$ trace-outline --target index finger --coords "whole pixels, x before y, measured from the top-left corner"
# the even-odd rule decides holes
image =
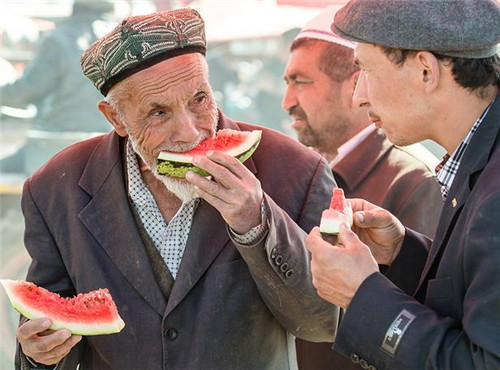
[[[210,151],[205,155],[210,159],[215,162],[227,168],[234,174],[240,178],[242,178],[248,174],[248,170],[238,159],[220,151]]]
[[[45,330],[49,329],[52,324],[51,320],[47,318],[40,318],[42,319],[29,320],[24,323],[20,325],[17,331],[19,337],[23,339],[27,339],[33,336],[45,331]]]

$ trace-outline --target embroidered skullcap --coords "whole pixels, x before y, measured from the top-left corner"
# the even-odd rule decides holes
[[[295,40],[306,38],[311,39],[316,39],[338,44],[353,49],[355,44],[355,43],[349,40],[340,37],[331,31],[331,27],[332,21],[339,6],[331,6],[326,8],[313,18],[307,22],[295,38]]]
[[[431,51],[445,56],[469,58],[484,58],[494,56],[497,52],[497,45],[500,41],[500,4],[494,0],[368,0],[352,0],[336,13],[332,27],[333,32],[342,37],[357,42],[376,44],[388,47],[402,49]]]
[[[109,33],[91,45],[82,55],[81,64],[83,72],[92,82],[99,91],[105,96],[115,84],[140,71],[169,58],[185,54],[198,52],[205,55],[206,45],[204,22],[197,11],[188,8],[137,16],[133,16],[126,18]]]

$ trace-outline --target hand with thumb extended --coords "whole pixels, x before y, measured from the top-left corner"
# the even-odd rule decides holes
[[[402,244],[405,234],[405,230],[403,225],[396,217],[386,210],[361,199],[348,199],[354,211],[354,229],[360,240],[370,248],[378,264],[387,265],[391,265],[398,254]]]

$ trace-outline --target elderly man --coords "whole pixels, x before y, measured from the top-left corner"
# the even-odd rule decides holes
[[[500,81],[500,58],[496,51],[500,38],[500,5],[492,0],[473,1],[353,0],[336,14],[332,30],[342,37],[359,42],[355,49],[356,60],[361,70],[354,98],[357,104],[368,107],[370,117],[394,144],[405,145],[431,138],[445,148],[448,154],[437,171],[445,204],[433,242],[422,235],[406,228],[389,212],[360,199],[351,201],[355,212],[355,234],[344,225],[340,233],[338,247],[323,242],[316,228],[305,241],[312,254],[313,281],[322,297],[347,309],[333,348],[365,368],[394,369],[500,369],[500,164],[500,102],[498,96]],[[377,263],[391,266],[384,275],[378,272]]]
[[[388,210],[400,219],[404,225],[433,238],[443,203],[439,186],[433,170],[438,160],[420,144],[402,148],[391,143],[380,129],[370,122],[367,109],[353,103],[353,95],[360,68],[354,63],[353,42],[340,38],[331,31],[330,26],[337,7],[333,6],[326,9],[307,23],[296,37],[290,48],[291,52],[285,74],[287,89],[283,101],[283,107],[295,121],[293,127],[297,132],[299,141],[324,154],[329,161],[337,183],[349,198],[362,198]],[[297,352],[299,369],[348,369],[358,367],[346,358],[333,351],[331,343],[312,343],[297,339]]]
[[[22,202],[26,223],[26,246],[33,259],[27,279],[67,296],[101,287],[109,289],[126,324],[122,332],[115,335],[81,338],[64,330],[48,333],[49,319],[26,321],[18,328],[19,360],[24,368],[29,368],[29,361],[50,365],[59,363],[58,368],[107,369],[296,369],[293,335],[314,341],[332,340],[337,319],[337,308],[319,298],[312,284],[308,254],[304,244],[305,233],[318,223],[321,210],[327,206],[334,183],[326,162],[317,154],[276,132],[263,129],[260,147],[244,165],[220,151],[195,158],[194,164],[212,174],[210,179],[189,172],[186,180],[157,175],[157,156],[161,150],[185,152],[216,133],[217,129],[252,130],[257,126],[232,121],[217,110],[208,80],[203,20],[195,10],[183,9],[125,19],[110,33],[91,46],[82,57],[83,71],[106,98],[99,103],[99,109],[114,127],[114,132],[73,146],[57,155],[26,182]]]

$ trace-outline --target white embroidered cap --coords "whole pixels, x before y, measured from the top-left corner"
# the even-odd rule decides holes
[[[336,11],[340,8],[337,6],[329,6],[322,11],[316,16],[309,21],[306,24],[295,38],[295,40],[303,38],[309,38],[321,40],[334,43],[353,49],[355,44],[354,42],[342,38],[332,32],[331,27]]]

